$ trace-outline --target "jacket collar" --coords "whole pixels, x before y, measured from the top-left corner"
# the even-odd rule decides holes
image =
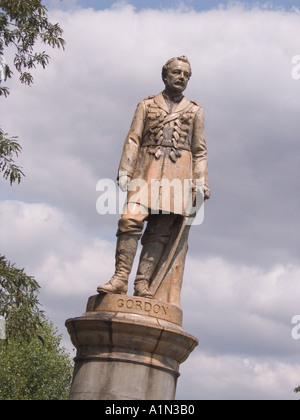
[[[163,96],[162,92],[157,95],[154,98],[155,103],[161,108],[168,113],[169,113],[169,108]],[[190,101],[185,97],[183,97],[181,101],[178,104],[174,112],[177,113],[183,111],[190,103]]]

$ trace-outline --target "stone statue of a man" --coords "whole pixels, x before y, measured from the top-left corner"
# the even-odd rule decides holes
[[[162,77],[166,88],[158,95],[149,97],[138,104],[131,127],[126,139],[119,167],[118,184],[123,191],[128,191],[126,204],[118,226],[115,273],[109,282],[97,288],[97,292],[104,293],[126,294],[128,287],[128,277],[131,271],[140,237],[143,246],[134,285],[134,295],[146,298],[153,298],[150,285],[159,262],[169,241],[173,230],[184,218],[191,215],[190,204],[194,202],[197,185],[201,185],[204,200],[210,197],[207,176],[207,151],[204,133],[204,120],[203,109],[194,101],[189,100],[182,95],[191,76],[191,66],[186,56],[169,59],[163,68]],[[143,227],[146,220],[147,226],[143,235]]]

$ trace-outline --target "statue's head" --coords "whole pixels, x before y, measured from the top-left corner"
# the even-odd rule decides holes
[[[162,78],[165,84],[167,90],[176,93],[182,93],[186,88],[189,80],[192,74],[191,66],[187,57],[185,56],[179,56],[181,57],[176,57],[169,59],[162,69]]]

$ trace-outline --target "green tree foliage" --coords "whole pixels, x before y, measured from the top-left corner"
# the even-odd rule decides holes
[[[40,308],[38,297],[39,286],[34,278],[26,275],[23,270],[17,268],[8,261],[4,256],[0,255],[0,315],[4,317],[7,323],[7,333],[9,337],[22,341],[28,342],[35,335],[39,328],[43,314]]]
[[[11,185],[17,181],[20,183],[21,179],[24,174],[19,166],[14,163],[14,156],[18,156],[22,149],[20,145],[17,141],[17,137],[8,137],[8,134],[3,132],[0,127],[0,172],[3,172],[3,176],[5,179],[9,179]]]
[[[30,70],[40,64],[44,69],[49,62],[49,57],[45,51],[36,51],[35,47],[38,41],[53,48],[64,48],[65,42],[61,36],[63,32],[58,24],[52,24],[48,19],[46,6],[42,5],[41,0],[0,0],[0,55],[3,55],[5,47],[15,47],[14,65],[20,76],[20,81],[31,86],[33,79]],[[6,64],[5,73],[8,78],[12,76],[12,69]],[[1,88],[0,95],[5,93]]]
[[[44,68],[48,65],[50,58],[48,54],[44,51],[36,51],[36,46],[47,45],[53,48],[65,48],[65,42],[62,36],[63,31],[58,24],[52,24],[48,19],[46,7],[43,5],[41,0],[0,0],[0,96],[8,97],[10,92],[8,87],[1,84],[14,75],[11,66],[7,64],[4,58],[5,49],[9,48],[14,51],[14,58],[13,65],[19,74],[20,82],[29,85],[33,83],[32,69],[41,66]],[[14,164],[14,155],[18,155],[21,150],[21,146],[16,141],[16,137],[11,138],[0,129],[0,172],[3,172],[4,178],[9,179],[11,184],[17,181],[20,182],[21,178],[24,174],[20,168]]]
[[[0,400],[68,400],[72,376],[73,365],[69,355],[65,349],[60,347],[61,337],[57,335],[57,331],[53,327],[52,323],[44,319],[39,330],[40,335],[33,338],[28,342],[21,342],[15,339],[0,340]]]
[[[39,286],[33,277],[27,276],[24,271],[17,268],[8,261],[0,253],[0,316],[4,318],[6,339],[0,339],[0,399],[30,399],[47,400],[64,399],[68,397],[72,371],[72,362],[66,351],[60,348],[61,337],[57,336],[52,324],[46,318],[40,308],[38,297]],[[48,20],[47,11],[41,0],[0,0],[0,96],[7,97],[10,92],[8,87],[3,85],[13,74],[12,66],[16,69],[21,83],[30,85],[34,82],[31,70],[39,66],[46,67],[50,59],[49,55],[44,51],[39,51],[42,45],[64,49],[65,43],[61,36],[63,32],[58,24],[53,24]],[[14,160],[22,149],[16,138],[10,136],[0,128],[0,171],[5,179],[9,180],[11,184],[17,181],[19,184],[24,174],[20,167],[15,164]],[[7,64],[4,55],[7,47],[13,59],[13,64]]]
[[[72,361],[66,350],[60,347],[61,337],[57,333],[52,324],[41,311],[38,299],[39,286],[35,279],[29,276],[6,260],[4,256],[0,256],[0,314],[6,321],[6,339],[0,339],[0,400],[55,400],[68,398],[72,375],[73,365]]]

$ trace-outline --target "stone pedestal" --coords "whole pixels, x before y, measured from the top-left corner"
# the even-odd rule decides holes
[[[174,305],[166,304],[156,300],[120,295],[107,294],[92,296],[88,301],[86,312],[82,316],[67,320],[66,325],[72,341],[77,350],[73,380],[70,396],[70,400],[174,400],[176,387],[180,364],[185,361],[191,352],[198,344],[196,339],[182,330],[182,316],[181,309]]]

